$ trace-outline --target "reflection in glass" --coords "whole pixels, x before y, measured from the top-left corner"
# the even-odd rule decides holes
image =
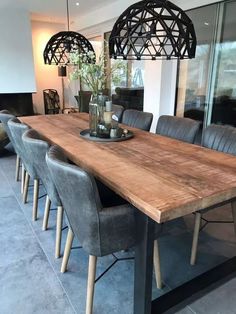
[[[217,70],[214,88],[211,122],[218,124],[227,124],[231,125],[236,126],[236,35],[235,31],[236,23],[236,19],[235,15],[236,9],[236,2],[230,2],[225,4],[225,9],[221,39],[220,43],[216,45],[216,52],[217,58],[216,62]]]
[[[121,79],[121,81],[118,86],[113,82],[107,82],[110,86],[111,90],[111,92],[114,92],[116,87],[123,87],[128,88],[143,87],[144,85],[144,61],[142,60],[139,61],[135,60],[123,60],[125,71],[121,71],[120,75]],[[108,43],[111,32],[106,32],[104,35],[105,41]],[[115,64],[116,60],[108,58],[108,62],[107,66],[110,67],[114,62]],[[108,50],[106,53],[108,57]]]
[[[176,115],[182,117],[187,117],[204,122],[207,90],[208,84],[210,56],[214,34],[214,29],[216,13],[216,5],[212,5],[188,11],[188,14],[192,20],[194,25],[197,37],[197,43],[196,56],[194,59],[186,60],[181,60],[179,63],[179,73],[177,91],[177,98]]]
[[[126,109],[130,109],[130,108],[139,110],[143,110],[144,80],[144,60],[123,60],[124,68],[120,70],[119,76],[120,80],[119,83],[109,80],[107,80],[106,85],[107,88],[110,92],[112,99],[113,103],[122,106]],[[106,51],[107,61],[106,67],[109,68],[116,62],[119,60],[110,59],[109,57],[108,48]],[[105,41],[108,42],[109,38],[111,32],[105,32],[104,37]]]

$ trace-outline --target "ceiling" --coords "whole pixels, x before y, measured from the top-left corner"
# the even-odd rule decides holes
[[[65,23],[67,21],[66,12],[66,0],[5,0],[0,0],[0,9],[7,7],[23,8],[28,10],[31,14],[32,20],[41,20],[41,21]],[[69,12],[71,25],[75,19],[87,13],[92,9],[97,9],[103,6],[112,2],[114,0],[69,0]],[[76,5],[77,2],[79,2],[79,6]]]

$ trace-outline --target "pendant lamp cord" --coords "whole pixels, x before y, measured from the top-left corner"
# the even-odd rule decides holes
[[[68,0],[67,1],[67,27],[69,32],[70,21],[69,18],[69,7]]]

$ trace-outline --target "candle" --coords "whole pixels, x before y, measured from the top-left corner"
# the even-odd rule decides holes
[[[106,112],[111,112],[112,110],[112,101],[107,101],[105,102],[106,108]]]
[[[104,121],[106,124],[110,124],[112,120],[113,111],[112,113],[112,111],[108,112],[106,112],[108,111],[104,112]]]
[[[117,129],[116,128],[112,128],[110,131],[110,138],[116,138],[117,136]]]

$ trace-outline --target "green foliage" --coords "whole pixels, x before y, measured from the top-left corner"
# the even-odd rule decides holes
[[[121,82],[121,75],[126,69],[124,64],[122,61],[118,60],[112,64],[111,68],[106,67],[107,62],[104,52],[100,54],[97,60],[95,55],[93,52],[89,52],[87,55],[80,53],[75,52],[70,54],[70,60],[74,65],[73,71],[70,75],[70,79],[75,80],[79,79],[91,90],[94,95],[98,95],[98,93],[104,89],[106,84],[106,80],[111,79],[112,82],[117,85]]]

